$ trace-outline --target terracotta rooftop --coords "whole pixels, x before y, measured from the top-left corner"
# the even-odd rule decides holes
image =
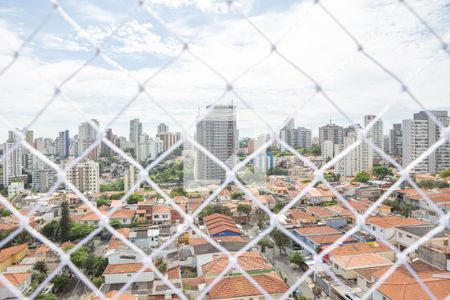
[[[10,257],[19,253],[24,250],[26,250],[28,249],[28,245],[29,244],[26,243],[22,244],[6,248],[0,250],[0,263],[5,261],[6,260]]]
[[[222,278],[209,292],[210,299],[220,299],[237,298],[253,296],[260,296],[261,292],[245,277],[241,275],[237,276],[230,276]],[[251,276],[268,294],[280,294],[287,291],[288,287],[281,277],[274,272]]]
[[[330,256],[352,255],[366,253],[372,253],[392,251],[388,246],[381,242],[356,242],[358,243],[347,244],[341,245],[337,247],[330,252]]]
[[[372,224],[382,228],[388,228],[404,226],[413,225],[418,225],[427,224],[429,223],[413,218],[406,218],[399,216],[393,215],[389,215],[387,216],[378,216],[368,217],[366,220],[366,224]]]
[[[24,282],[27,278],[31,276],[33,274],[30,272],[24,272],[20,273],[4,273],[3,275],[12,285],[17,286]],[[0,287],[3,287],[4,285],[1,281],[0,283]]]
[[[126,292],[122,292],[120,296],[115,299],[120,300],[136,300],[137,298],[137,296],[131,295]],[[119,292],[117,291],[110,291],[104,295],[106,299],[113,299],[116,295]],[[92,299],[95,300],[100,300],[100,297],[96,297]]]
[[[273,267],[262,257],[260,253],[254,252],[246,252],[238,257],[238,263],[241,267],[243,269],[247,271],[256,270],[271,270]],[[213,257],[213,261],[212,261],[201,266],[204,274],[212,273],[217,274],[223,271],[227,267],[229,259],[223,255]]]
[[[104,275],[107,274],[132,273],[135,273],[139,271],[143,266],[143,264],[141,263],[129,263],[127,264],[108,264],[103,273]],[[143,272],[152,272],[152,270],[151,269],[147,269]]]
[[[212,239],[218,242],[218,243],[225,242],[244,242],[244,239],[240,236],[223,236],[221,237],[213,237]],[[189,244],[192,246],[207,244],[208,244],[208,241],[206,239],[202,238],[189,238]]]
[[[210,235],[214,235],[225,231],[230,231],[236,233],[241,234],[241,231],[236,226],[232,226],[224,224],[225,225],[222,225],[215,227],[210,230],[208,228],[208,232]]]
[[[306,206],[306,211],[314,216],[321,217],[332,217],[336,215],[336,213],[331,212],[331,211],[319,206],[308,206],[307,208]]]
[[[429,299],[429,297],[412,275],[403,267],[398,267],[377,290],[387,297],[392,300],[414,300]],[[450,272],[445,272],[431,266],[421,261],[416,261],[410,265],[416,272],[421,281],[428,287],[431,292],[435,295],[436,299],[445,299],[450,293],[450,279],[448,278]],[[383,268],[372,274],[376,278],[380,278],[389,268]],[[433,275],[445,275],[447,278],[434,277]]]
[[[340,231],[334,228],[327,226],[313,226],[309,227],[304,227],[296,229],[297,232],[304,236],[313,235],[333,234],[337,234],[341,233]]]
[[[331,244],[337,241],[343,234],[331,234],[329,235],[316,235],[308,237],[308,239],[318,245],[326,245]],[[350,238],[348,238],[343,241],[344,242],[349,242],[354,241]]]
[[[357,269],[374,267],[378,267],[392,265],[392,262],[380,255],[375,253],[365,253],[361,254],[351,255],[333,256],[333,262],[337,264],[341,267],[345,269],[351,269],[349,270]]]
[[[153,207],[153,214],[158,213],[158,214],[163,213],[168,213],[166,214],[170,213],[170,207],[166,205],[157,205]]]

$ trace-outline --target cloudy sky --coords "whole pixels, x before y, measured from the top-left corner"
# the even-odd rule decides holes
[[[11,56],[50,12],[50,18],[22,49],[18,60],[0,76],[0,115],[10,126],[23,127],[31,121],[52,97],[55,83],[59,84],[90,60],[88,65],[62,86],[64,97],[57,97],[32,126],[36,136],[56,137],[58,130],[69,129],[72,135],[76,133],[78,124],[89,118],[96,118],[104,125],[111,121],[138,92],[138,86],[134,79],[143,82],[149,78],[146,89],[151,98],[141,94],[111,126],[118,135],[128,136],[128,121],[133,118],[141,118],[147,133],[154,135],[158,122],[166,122],[175,132],[181,128],[158,107],[155,101],[168,112],[184,127],[194,123],[199,110],[222,97],[219,103],[237,105],[238,126],[241,136],[253,136],[268,130],[255,113],[277,129],[287,117],[295,117],[297,125],[314,129],[330,121],[345,126],[350,124],[325,98],[316,94],[312,82],[279,56],[271,51],[271,45],[242,15],[247,17],[268,39],[277,44],[278,52],[320,82],[330,97],[355,123],[362,123],[364,114],[377,114],[393,102],[383,117],[387,129],[393,123],[409,118],[420,109],[411,99],[401,94],[399,84],[356,50],[355,44],[313,1],[245,0],[237,1],[232,11],[228,11],[224,1],[206,0],[166,0],[148,1],[145,10],[137,5],[137,1],[112,1],[65,0],[60,2],[63,9],[87,34],[81,34],[57,11],[53,11],[50,1],[0,0],[0,71],[10,62]],[[390,70],[407,82],[412,91],[427,108],[450,110],[450,56],[441,50],[441,45],[398,0],[348,0],[344,2],[335,0],[322,2],[348,29],[364,45],[364,49]],[[413,0],[411,4],[446,42],[450,42],[450,0]],[[94,57],[95,49],[91,42],[100,45],[106,55],[120,66],[120,70],[101,57]],[[236,80],[232,85],[239,97],[230,92],[225,94],[226,82]],[[0,140],[5,138],[8,125],[1,123]],[[182,51],[187,40],[190,51]]]

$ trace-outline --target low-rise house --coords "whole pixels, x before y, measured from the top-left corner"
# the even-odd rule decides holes
[[[375,291],[372,298],[374,300],[415,300],[430,299],[427,293],[417,281],[403,265],[394,271]],[[446,299],[450,293],[450,272],[445,272],[438,269],[419,260],[410,264],[412,269],[416,272],[420,280],[437,299]],[[373,282],[381,278],[388,269],[387,266],[371,274]]]
[[[224,201],[224,202],[232,200],[231,199],[231,192],[227,189],[222,189],[224,190],[220,191],[219,195],[217,197],[219,201]]]
[[[143,249],[148,249],[157,247],[159,245],[160,235],[160,231],[158,226],[148,226],[144,227],[139,227],[131,228],[127,238],[134,244]]]
[[[378,216],[368,217],[366,220],[366,225],[372,230],[374,234],[383,237],[385,241],[391,242],[394,245],[396,245],[396,240],[395,242],[396,234],[396,229],[397,227],[418,225],[422,225],[427,224],[426,222],[412,218],[405,218],[400,216],[392,215],[387,216]]]
[[[333,199],[332,195],[331,194],[322,189],[316,188],[311,188],[306,192],[306,196],[309,204],[315,205],[319,204],[323,202],[332,201]]]
[[[7,280],[20,291],[23,292],[31,285],[31,281],[32,273],[30,272],[24,272],[22,273],[4,273],[3,275],[5,278]],[[5,286],[1,281],[0,283],[0,299],[15,299],[16,297],[9,289],[9,288]]]
[[[357,270],[371,268],[389,266],[393,264],[391,261],[380,255],[375,253],[364,253],[362,254],[349,255],[333,256],[331,259],[332,267],[332,271],[336,274],[346,279],[357,279]]]
[[[402,251],[413,244],[432,230],[437,227],[437,225],[428,224],[424,225],[406,226],[396,227],[396,240],[398,248]],[[429,242],[439,247],[448,247],[449,243],[449,238],[450,230],[444,230],[435,235],[429,239]],[[417,254],[417,250],[409,255],[413,256],[413,257]]]
[[[28,251],[28,245],[29,244],[26,243],[22,244],[6,248],[0,250],[0,272],[4,272],[8,267],[14,264],[16,264],[26,256]]]
[[[450,247],[446,246],[442,247],[439,247],[429,242],[422,245],[418,247],[418,258],[423,261],[441,270],[450,271]]]
[[[127,209],[120,209],[116,211],[108,218],[112,221],[116,220],[122,225],[127,225],[131,224],[134,220],[136,211],[135,210]],[[87,214],[76,219],[76,221],[82,223],[91,225],[98,226],[100,219],[98,215],[94,212],[91,212]],[[102,209],[100,210],[99,210],[101,214],[106,215],[108,214],[108,211]]]
[[[327,226],[312,226],[310,227],[301,227],[291,231],[297,238],[307,246],[313,250],[316,250],[317,245],[309,238],[316,236],[336,235],[341,233],[340,231],[334,228]],[[298,249],[307,251],[302,245],[293,245]],[[304,253],[305,255],[309,255],[311,253]]]
[[[324,246],[326,246],[330,245],[334,243],[344,235],[342,234],[331,234],[329,235],[315,235],[307,237],[306,241],[307,244],[312,246],[312,249],[316,249],[321,248]],[[352,238],[348,238],[343,241],[342,240],[341,244],[345,244],[352,243],[354,242]]]
[[[160,204],[153,207],[152,218],[152,223],[157,225],[166,224],[170,224],[171,222],[171,210],[170,206],[162,204]]]
[[[241,236],[241,231],[234,222],[232,218],[228,216],[220,214],[215,213],[205,217],[203,219],[205,225],[208,233],[211,237],[232,236]]]
[[[386,258],[391,261],[395,261],[395,254],[394,250],[387,245],[381,242],[356,242],[358,243],[353,243],[336,246],[331,246],[334,248],[328,255],[323,258],[329,262],[329,257],[338,256],[344,256],[361,254],[368,253],[375,253],[380,255]]]
[[[326,220],[332,218],[333,218],[337,215],[335,213],[323,207],[317,206],[307,206],[306,208],[306,212],[310,214],[319,220]]]
[[[134,275],[143,268],[143,263],[129,263],[127,264],[108,264],[103,273],[103,276],[105,280],[105,284],[123,284],[127,283],[130,279]],[[150,269],[145,269],[138,277],[134,279],[134,284],[139,285],[142,283],[151,283],[154,278],[154,272]],[[149,292],[148,287],[150,286],[142,286],[148,290]]]

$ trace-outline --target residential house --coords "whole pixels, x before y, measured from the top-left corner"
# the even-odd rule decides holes
[[[391,244],[396,245],[396,240],[395,242],[396,234],[396,227],[419,225],[423,225],[428,223],[418,220],[414,218],[405,218],[400,216],[392,215],[387,216],[378,216],[368,217],[366,220],[366,225],[370,228],[374,235],[378,235],[384,238],[385,241],[391,242]]]
[[[6,280],[7,280],[21,292],[23,293],[26,289],[30,287],[32,274],[31,272],[25,272],[21,273],[2,273]],[[1,281],[0,284],[0,299],[15,299],[17,298],[14,293],[11,292],[9,288],[5,286]]]
[[[331,258],[332,270],[334,273],[346,279],[357,279],[357,270],[362,269],[380,267],[389,266],[393,264],[391,261],[380,255],[375,253],[364,253],[362,254],[348,255],[334,256]]]
[[[153,207],[152,216],[152,223],[156,225],[166,224],[170,224],[171,222],[171,210],[170,206],[163,204],[159,204]]]
[[[8,267],[14,264],[16,264],[26,256],[28,251],[28,243],[18,245],[2,249],[0,249],[0,272],[4,272]]]
[[[425,225],[405,226],[398,227],[395,229],[396,233],[396,240],[398,248],[402,251],[412,245],[421,238],[426,235],[438,225],[426,224]],[[445,230],[438,233],[429,239],[430,243],[438,247],[448,247],[449,243],[449,238],[450,230]],[[417,249],[416,251],[410,254],[414,257],[418,253]]]

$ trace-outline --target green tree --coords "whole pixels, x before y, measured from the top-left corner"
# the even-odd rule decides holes
[[[54,285],[53,290],[54,288],[54,292],[58,293],[63,291],[69,282],[70,280],[69,276],[63,273],[64,274],[58,275],[57,275],[53,278],[52,282]]]
[[[89,251],[87,247],[85,246],[83,246],[78,249],[78,250],[71,254],[71,259],[72,261],[77,267],[82,268],[84,265],[84,263],[89,255]]]
[[[238,204],[237,208],[237,212],[241,213],[242,214],[249,215],[252,209],[252,207],[250,205],[246,204]]]
[[[49,239],[54,242],[59,241],[59,223],[55,220],[54,220],[49,223],[46,224],[42,227],[41,232],[43,235]]]
[[[318,144],[314,144],[313,146],[312,144],[311,150],[311,154],[315,155],[316,156],[322,155],[321,154],[321,146]]]
[[[261,252],[265,254],[266,248],[273,248],[273,243],[266,237],[262,239],[258,242],[258,244],[261,248]]]
[[[33,266],[33,270],[37,272],[42,273],[46,275],[47,275],[48,269],[46,263],[43,261],[37,261]]]
[[[289,262],[295,264],[299,266],[304,262],[304,258],[299,252],[295,251],[294,252],[293,251],[289,257]]]
[[[446,170],[441,171],[439,175],[440,175],[440,177],[445,179],[450,178],[450,169]]]
[[[363,183],[367,183],[369,181],[370,177],[369,173],[366,172],[366,171],[362,171],[357,173],[354,179],[354,181]]]
[[[51,293],[41,293],[34,299],[39,300],[58,300],[58,298],[55,294]]]
[[[155,265],[158,270],[162,273],[165,273],[167,270],[167,264],[162,258],[158,258],[160,259],[157,259]]]
[[[137,193],[134,193],[128,197],[127,202],[129,204],[135,204],[139,202],[144,200],[144,196]]]
[[[200,214],[200,215],[202,218],[212,214],[217,213],[229,216],[232,216],[232,212],[231,212],[230,208],[224,206],[219,204],[210,204],[206,206]]]
[[[115,219],[111,220],[110,221],[110,226],[114,228],[115,229],[117,229],[121,227],[122,225],[119,220]]]
[[[274,213],[278,213],[284,206],[285,205],[281,202],[277,202],[274,207],[273,210]]]
[[[68,203],[67,201],[63,201],[61,207],[61,218],[59,224],[59,237],[61,242],[65,242],[69,239],[70,223],[70,215]]]
[[[105,206],[103,205],[108,206],[110,204],[110,200],[108,199],[99,199],[96,201],[97,207]]]
[[[372,170],[377,179],[381,180],[385,178],[387,176],[393,176],[393,173],[391,168],[381,165],[375,165]]]
[[[7,217],[11,215],[12,213],[7,209],[3,209],[2,212],[2,217]]]
[[[95,230],[95,227],[92,225],[80,223],[71,222],[70,226],[69,235],[69,240],[72,241],[81,239],[85,237]]]
[[[287,247],[288,247],[290,243],[290,239],[283,233],[278,229],[274,229],[270,234],[275,243],[275,244],[279,249],[280,252],[284,252],[286,248]]]
[[[125,194],[125,192],[118,192],[120,193],[115,193],[110,196],[110,200],[118,200],[122,198]]]
[[[103,276],[100,276],[96,277],[92,279],[92,283],[98,288],[104,283],[104,279]]]
[[[236,200],[238,199],[242,199],[243,193],[241,192],[233,192],[231,195],[231,199]]]
[[[96,256],[95,254],[91,253],[87,256],[87,257],[85,261],[84,260],[83,269],[85,270],[85,274],[91,277],[91,278],[101,276],[108,263],[108,259],[101,257],[103,256]]]

